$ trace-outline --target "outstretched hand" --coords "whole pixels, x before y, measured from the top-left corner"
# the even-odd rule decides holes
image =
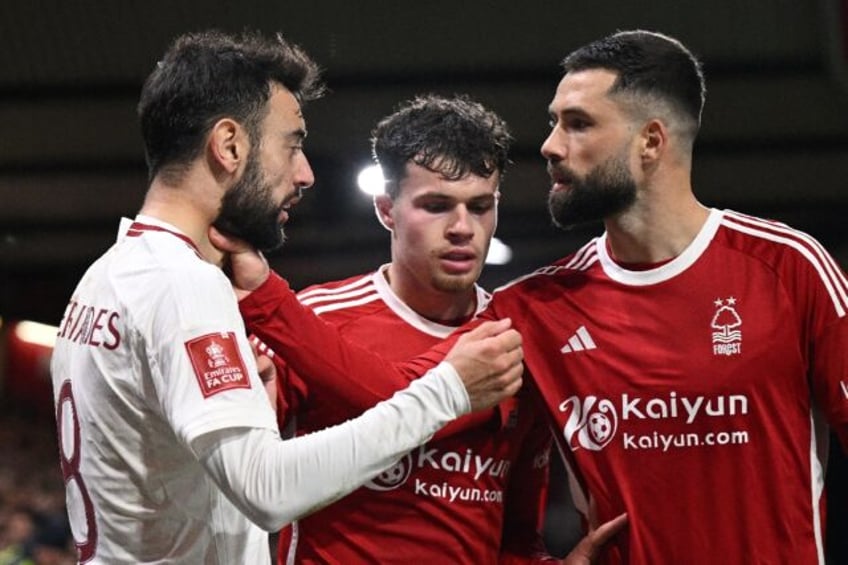
[[[445,358],[447,362],[451,363],[463,381],[471,403],[471,410],[475,411],[493,406],[518,391],[522,383],[521,377],[523,372],[523,353],[520,334],[511,327],[511,322],[508,318],[502,320],[485,322],[474,329],[461,336]]]
[[[223,269],[230,278],[239,301],[266,281],[270,273],[270,268],[266,259],[261,253],[240,239],[224,234],[211,225],[208,233],[210,241],[214,247],[225,254]]]

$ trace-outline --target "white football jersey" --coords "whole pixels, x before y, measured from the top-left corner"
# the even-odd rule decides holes
[[[230,283],[219,269],[203,260],[191,241],[173,227],[140,215],[112,248],[90,267],[74,292],[61,324],[52,363],[62,470],[66,480],[68,512],[82,563],[269,563],[267,534],[247,519],[218,489],[189,449],[190,441],[212,430],[238,427],[275,429],[277,423],[258,375]]]

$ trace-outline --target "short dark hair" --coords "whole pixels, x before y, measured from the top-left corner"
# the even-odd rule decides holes
[[[259,140],[259,125],[268,111],[267,104],[275,83],[286,88],[302,103],[320,97],[324,90],[318,65],[299,47],[288,42],[279,34],[273,39],[267,39],[252,31],[233,36],[213,30],[180,36],[175,40],[144,83],[138,108],[150,179],[165,168],[174,169],[167,174],[178,175],[202,152],[205,137],[211,127],[221,118],[230,117],[245,126],[252,141]]]
[[[381,167],[386,181],[386,192],[394,199],[399,191],[399,182],[404,178],[406,164],[411,162],[438,173],[451,180],[459,179],[470,173],[487,178],[496,172],[503,173],[508,163],[508,154],[511,137],[506,124],[498,115],[462,94],[450,98],[430,94],[418,96],[401,104],[395,112],[382,119],[372,131],[372,155]]]
[[[701,63],[680,41],[660,33],[642,30],[618,32],[577,49],[566,57],[562,64],[566,73],[601,68],[617,73],[617,79],[610,90],[611,94],[628,97],[640,107],[667,104],[680,122],[683,135],[692,143],[699,128],[706,93],[705,82]]]

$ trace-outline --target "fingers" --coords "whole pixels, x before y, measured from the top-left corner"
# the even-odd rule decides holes
[[[270,358],[264,355],[258,355],[256,359],[257,369],[261,380],[265,383],[273,381],[276,379],[276,366]]]
[[[469,339],[481,339],[498,335],[510,328],[512,324],[510,317],[494,321],[487,321],[482,323],[465,335]]]
[[[471,383],[466,383],[466,388],[468,392],[472,411],[489,408],[496,405],[505,399],[516,394],[522,386],[523,365],[519,363],[513,365],[506,369],[491,373],[487,378]]]
[[[503,398],[506,398],[515,395],[520,389],[523,383],[522,378],[524,367],[520,362],[503,373],[499,380],[504,383],[500,389],[503,394]]]
[[[597,528],[591,530],[577,545],[569,554],[563,562],[563,565],[587,565],[594,562],[600,555],[602,551],[611,540],[615,536],[625,528],[628,522],[627,514],[623,513],[615,518],[604,523]]]
[[[615,518],[601,525],[592,532],[593,544],[597,550],[604,546],[609,540],[625,528],[628,522],[628,517],[627,513],[623,513]]]
[[[213,246],[226,255],[223,267],[224,271],[231,280],[238,299],[240,300],[257,288],[268,278],[270,271],[268,263],[263,254],[238,238],[223,233],[211,226],[208,231],[209,239]]]
[[[498,349],[514,354],[510,359],[514,363],[520,362],[523,358],[522,338],[519,332],[513,329],[509,329],[491,338],[495,343]]]
[[[225,235],[213,226],[210,226],[208,233],[209,238],[212,245],[222,252],[229,253],[239,253],[250,250],[250,248],[246,243],[239,239],[229,235]]]

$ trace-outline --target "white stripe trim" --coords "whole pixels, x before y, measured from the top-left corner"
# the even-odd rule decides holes
[[[556,268],[552,266],[546,266],[525,275],[516,278],[495,289],[495,293],[508,289],[508,288],[531,278],[542,275],[549,275],[556,272]]]
[[[592,259],[596,258],[595,242],[597,238],[593,238],[590,242],[583,246],[565,266],[572,269],[584,270],[587,264],[586,261],[588,260],[589,264],[593,263]]]
[[[495,292],[503,291],[515,285],[532,278],[539,276],[549,276],[554,275],[564,270],[577,271],[584,271],[589,269],[592,265],[598,261],[597,255],[590,251],[588,256],[579,261],[580,265],[574,266],[576,258],[573,257],[571,261],[564,265],[548,265],[540,268],[528,274],[516,278],[495,289]],[[594,240],[588,245],[593,247]]]
[[[824,487],[824,473],[822,465],[818,457],[818,452],[816,438],[816,428],[814,416],[811,411],[810,418],[810,475],[811,481],[810,490],[812,498],[812,514],[814,530],[814,535],[817,551],[819,565],[825,565],[824,552],[820,507],[821,498]]]
[[[291,536],[290,543],[286,558],[286,565],[295,565],[297,555],[297,547],[299,539],[299,522],[294,520],[290,525],[292,531]]]
[[[302,304],[310,307],[315,304],[336,302],[346,300],[367,294],[376,292],[375,288],[370,285],[350,291],[323,295],[313,295],[306,298],[298,298]]]
[[[361,286],[371,284],[371,279],[370,275],[365,275],[360,278],[340,287],[332,288],[328,288],[322,287],[308,290],[298,293],[298,299],[302,301],[307,298],[317,295],[325,295],[343,293]]]
[[[772,231],[791,235],[795,238],[786,237],[758,228],[738,223],[733,219],[726,217],[722,223],[727,227],[743,233],[778,243],[784,244],[794,249],[807,259],[818,274],[833,303],[836,312],[839,317],[844,317],[848,306],[848,298],[846,294],[844,277],[840,276],[835,279],[827,275],[828,262],[823,262],[820,257],[816,258],[807,246],[816,247],[804,238],[799,237],[799,232],[788,228],[780,229],[772,224],[768,226]]]
[[[777,222],[771,222],[758,218],[728,211],[726,217],[732,217],[744,223],[752,224],[765,230],[769,230],[795,237],[807,244],[815,251],[818,258],[830,276],[834,286],[844,300],[844,305],[848,308],[848,281],[839,266],[820,242],[808,234]]]
[[[357,300],[353,300],[344,302],[336,302],[322,306],[312,308],[315,314],[318,315],[328,312],[354,307],[369,303],[380,299],[380,296],[375,292]]]

